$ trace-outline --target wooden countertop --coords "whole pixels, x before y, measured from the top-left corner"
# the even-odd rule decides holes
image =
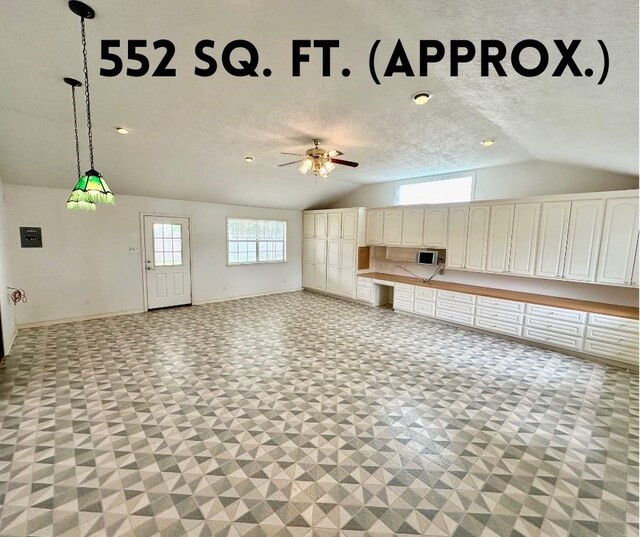
[[[358,277],[375,279],[392,282],[408,284],[430,288],[446,290],[495,298],[569,309],[633,319],[639,319],[639,309],[632,307],[543,295],[463,284],[439,281],[434,280],[427,282],[417,278],[381,273],[371,272],[358,274]]]

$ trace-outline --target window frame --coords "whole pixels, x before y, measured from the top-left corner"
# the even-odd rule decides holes
[[[405,207],[409,207],[415,205],[445,205],[451,203],[467,203],[475,201],[476,179],[476,170],[469,170],[471,171],[458,172],[419,177],[405,180],[402,180],[394,182],[394,206]],[[460,201],[440,202],[431,204],[422,202],[410,204],[400,204],[400,188],[404,185],[420,183],[435,182],[445,180],[465,178],[466,177],[471,177],[471,196],[469,201]]]
[[[288,251],[287,253],[288,242],[287,238],[288,228],[288,221],[284,219],[267,218],[227,217],[225,219],[225,231],[226,253],[226,267],[253,265],[276,264],[280,264],[287,263]],[[283,260],[272,260],[260,261],[258,246],[259,240],[251,241],[230,241],[229,236],[229,220],[242,220],[258,222],[278,222],[284,224],[283,256]],[[230,262],[229,257],[229,246],[230,242],[255,242],[256,248],[256,261]],[[261,241],[264,242],[281,242],[279,241]]]

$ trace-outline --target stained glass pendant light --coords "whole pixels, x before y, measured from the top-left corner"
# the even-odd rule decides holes
[[[78,130],[77,121],[77,113],[75,91],[76,88],[81,86],[81,83],[76,79],[65,77],[63,81],[71,87],[72,94],[73,114],[74,121],[75,143],[77,167],[77,176],[81,177]],[[93,201],[75,200],[70,197],[67,202],[67,207],[69,210],[92,211],[96,211],[96,206]]]
[[[115,197],[102,176],[94,167],[94,162],[92,130],[90,102],[89,79],[88,74],[85,19],[92,19],[96,16],[94,10],[89,6],[77,0],[69,0],[69,7],[72,12],[80,17],[81,21],[81,37],[83,53],[83,64],[85,99],[89,146],[90,169],[81,176],[72,192],[68,202],[85,202],[114,204]]]

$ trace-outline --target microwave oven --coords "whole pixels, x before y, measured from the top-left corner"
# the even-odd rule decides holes
[[[426,250],[424,251],[419,251],[416,255],[416,263],[423,265],[438,265],[438,251],[434,250]]]

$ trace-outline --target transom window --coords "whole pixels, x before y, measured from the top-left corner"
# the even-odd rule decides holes
[[[286,221],[242,219],[229,218],[227,221],[228,265],[239,264],[280,262],[286,261]]]
[[[395,205],[403,205],[435,204],[472,201],[473,197],[474,173],[467,173],[467,174],[432,177],[415,180],[397,182],[395,189]]]
[[[153,223],[153,229],[154,251],[154,266],[177,266],[182,265],[182,224],[167,224]]]

